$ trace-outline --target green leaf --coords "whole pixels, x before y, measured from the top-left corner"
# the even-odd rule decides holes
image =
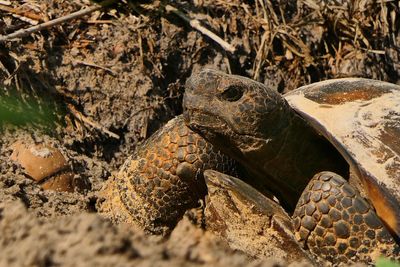
[[[396,262],[386,258],[382,257],[380,257],[376,262],[376,267],[400,267],[400,263]]]

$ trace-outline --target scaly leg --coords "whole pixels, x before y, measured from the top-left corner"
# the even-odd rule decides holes
[[[297,240],[302,243],[304,247],[309,249],[313,254],[331,262],[335,264],[341,263],[362,261],[368,263],[374,262],[378,256],[382,255],[388,257],[394,258],[399,257],[400,251],[399,247],[382,223],[376,214],[373,207],[365,200],[360,195],[343,177],[331,172],[322,172],[315,175],[306,188],[300,198],[293,215]]]

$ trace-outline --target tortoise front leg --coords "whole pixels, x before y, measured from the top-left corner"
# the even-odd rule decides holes
[[[313,177],[300,198],[293,215],[297,240],[302,243],[304,247],[309,249],[313,254],[331,262],[336,263],[361,261],[369,263],[374,262],[378,256],[383,255],[389,257],[399,257],[399,247],[384,226],[376,214],[373,207],[361,197],[359,193],[342,177],[332,172],[320,172]]]
[[[206,224],[207,229],[212,231],[226,240],[231,248],[240,250],[252,257],[258,258],[271,257],[277,260],[285,260],[287,263],[305,261],[313,265],[316,264],[309,253],[303,250],[294,237],[292,220],[279,204],[268,198],[252,187],[244,182],[231,176],[212,170],[205,170],[204,175],[208,191],[205,214]]]

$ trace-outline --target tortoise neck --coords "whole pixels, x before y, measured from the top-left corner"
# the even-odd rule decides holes
[[[242,162],[247,168],[252,175],[257,177],[258,186],[264,186],[270,191],[274,192],[281,202],[290,212],[294,209],[303,190],[314,175],[322,171],[333,171],[347,178],[349,168],[347,163],[331,143],[320,135],[301,117],[288,105],[285,105],[287,116],[285,116],[286,120],[278,122],[274,125],[274,133],[270,135],[267,140],[259,140],[259,149],[245,152],[246,162]]]

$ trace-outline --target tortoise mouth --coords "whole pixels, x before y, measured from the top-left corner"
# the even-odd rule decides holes
[[[184,113],[184,119],[187,126],[195,132],[199,134],[214,146],[239,161],[243,159],[242,154],[238,149],[236,144],[231,141],[237,139],[237,134],[229,127],[225,121],[218,116],[205,111],[193,108],[195,109],[186,109]]]
[[[219,148],[223,151],[231,151],[231,149],[227,149],[227,147],[234,147],[239,150],[246,149],[246,143],[250,144],[261,142],[265,142],[264,138],[258,137],[252,134],[242,133],[238,132],[234,127],[225,120],[218,115],[211,112],[206,111],[202,109],[192,108],[187,108],[186,106],[184,113],[184,119],[187,126],[194,131],[198,133],[208,141]],[[235,143],[234,140],[243,140],[239,143]],[[230,156],[234,157],[233,155],[229,154]]]
[[[207,135],[207,133],[217,132],[217,131],[222,128],[220,127],[227,124],[223,120],[217,116],[213,114],[211,114],[203,110],[195,109],[196,108],[190,109],[186,108],[183,115],[184,115],[184,119],[189,128],[193,129],[195,132],[199,132],[202,134]],[[224,128],[226,127],[225,125]]]
[[[259,135],[256,131],[246,130],[246,127],[241,127],[225,116],[223,110],[216,105],[214,108],[210,100],[203,96],[186,92],[185,93],[183,103],[183,116],[187,126],[196,132],[200,133],[203,137],[215,135],[224,136],[226,140],[231,139],[231,140],[247,138],[247,139],[259,141],[265,139]]]
[[[237,133],[223,118],[215,114],[202,109],[190,108],[186,106],[183,115],[186,125],[195,132],[199,134],[214,146],[226,154],[245,165],[245,158],[242,150],[246,150],[246,144],[257,142],[257,138],[253,136],[244,134]],[[246,142],[237,143],[237,140],[244,140],[245,138]]]

